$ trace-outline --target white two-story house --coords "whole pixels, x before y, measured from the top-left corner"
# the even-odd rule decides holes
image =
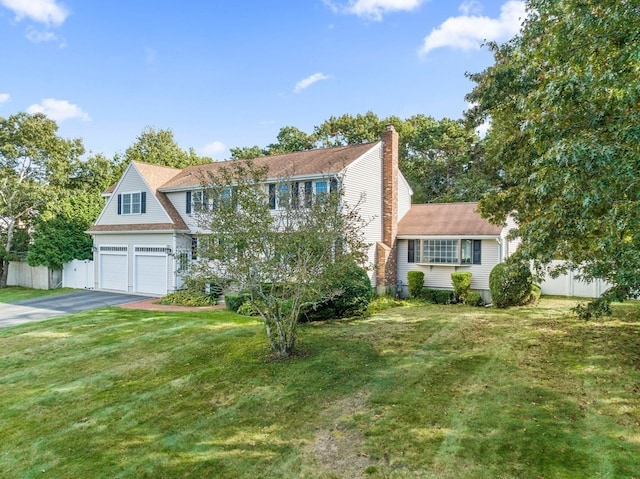
[[[257,158],[254,164],[266,167],[268,178],[264,186],[271,192],[271,208],[277,209],[278,188],[294,186],[304,202],[330,190],[334,181],[340,177],[344,193],[343,201],[359,206],[361,216],[367,220],[364,233],[369,246],[368,256],[372,283],[379,291],[396,287],[398,283],[406,284],[406,272],[412,269],[425,269],[425,284],[430,287],[451,288],[450,273],[457,269],[470,270],[474,275],[473,289],[488,290],[488,271],[505,256],[503,231],[480,218],[473,203],[454,205],[411,205],[412,190],[398,168],[398,133],[389,125],[379,142],[298,152]],[[190,167],[182,170],[132,161],[117,184],[105,192],[106,204],[94,226],[88,231],[94,238],[95,287],[99,289],[158,295],[163,295],[182,287],[182,274],[193,257],[199,231],[194,214],[203,200],[202,178],[229,162],[218,162]],[[445,225],[454,223],[462,226],[456,229]]]

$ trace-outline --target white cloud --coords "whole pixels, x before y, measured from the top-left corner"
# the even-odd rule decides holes
[[[312,75],[300,81],[296,84],[294,89],[294,93],[299,93],[313,84],[319,81],[330,79],[331,77],[320,72]]]
[[[1,105],[9,101],[10,99],[10,94],[6,93],[0,93],[0,105]]]
[[[324,0],[324,3],[335,12],[342,12],[372,19],[376,21],[381,21],[384,14],[396,11],[410,11],[419,7],[426,0],[349,0],[347,4],[337,4],[330,0]]]
[[[212,157],[215,155],[224,151],[227,149],[226,145],[220,141],[215,141],[208,144],[199,149],[199,154]]]
[[[34,21],[48,25],[61,25],[66,19],[69,13],[67,9],[55,0],[0,0],[1,5],[14,12],[17,21],[28,18]]]
[[[457,17],[450,17],[426,37],[419,53],[424,55],[437,48],[446,47],[467,51],[480,48],[483,41],[501,41],[509,39],[519,32],[522,22],[526,17],[525,2],[517,0],[510,0],[501,6],[500,18],[491,18],[486,16],[472,15],[467,12],[477,11],[477,5],[472,2],[465,2],[460,9],[464,13]]]
[[[470,15],[479,14],[482,10],[482,5],[478,1],[474,0],[469,0],[461,4],[459,8],[460,12],[464,15]]]
[[[52,32],[48,31],[39,31],[32,27],[28,27],[26,35],[27,39],[33,43],[51,42],[55,42],[59,41],[58,36]],[[61,45],[65,44],[61,41]]]
[[[80,119],[83,121],[90,121],[89,115],[76,105],[72,104],[65,100],[59,100],[51,98],[42,100],[41,104],[35,104],[28,107],[26,111],[31,114],[38,113],[42,113],[54,121],[61,122],[68,119]]]

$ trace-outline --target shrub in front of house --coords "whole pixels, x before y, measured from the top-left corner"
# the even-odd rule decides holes
[[[366,313],[373,294],[370,280],[366,271],[354,263],[349,265],[336,265],[336,270],[331,273],[332,283],[327,290],[326,294],[312,305],[304,308],[299,319],[303,321],[313,321],[342,318],[362,315]]]
[[[541,286],[537,284],[533,284],[532,286],[531,293],[529,301],[533,303],[539,300],[541,296]]]
[[[173,292],[160,299],[159,304],[168,305],[173,305],[197,307],[217,305],[217,298],[203,292],[191,289],[185,289]]]
[[[464,300],[465,305],[478,307],[484,305],[484,301],[481,294],[479,292],[473,291],[469,291],[466,296]]]
[[[224,296],[225,300],[225,304],[227,309],[234,312],[238,312],[239,309],[242,305],[245,302],[249,299],[249,295],[245,293],[235,294],[229,293]]]
[[[254,306],[250,301],[244,301],[238,308],[236,312],[241,315],[248,316],[259,316],[258,312]]]
[[[499,308],[503,308],[525,304],[530,300],[532,291],[533,279],[528,263],[510,258],[505,262],[497,264],[492,270],[490,274],[489,281],[490,290],[493,304]]]
[[[409,271],[407,274],[408,286],[410,297],[415,298],[421,298],[424,287],[424,272],[420,271]]]
[[[210,296],[217,301],[217,298],[221,297],[222,291],[222,287],[215,280],[198,276],[192,276],[185,279],[185,284],[186,290],[201,292],[202,294]]]
[[[430,302],[436,304],[450,304],[453,299],[453,291],[449,290],[433,289],[424,289],[422,293],[421,297]]]
[[[462,302],[464,303],[469,292],[471,286],[472,272],[455,272],[451,274],[452,283],[454,290],[454,300],[457,302]]]

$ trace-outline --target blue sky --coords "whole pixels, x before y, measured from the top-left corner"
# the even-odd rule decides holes
[[[229,147],[263,145],[274,142],[281,126],[294,126],[308,133],[331,116],[375,112],[379,117],[424,114],[439,118],[460,118],[467,106],[463,98],[473,87],[464,72],[478,72],[492,64],[492,55],[480,46],[483,40],[505,41],[516,33],[524,14],[524,2],[513,0],[334,0],[212,1],[129,0],[93,1],[69,0],[0,0],[0,56],[4,62],[0,78],[0,116],[5,117],[20,111],[43,112],[58,122],[61,136],[82,139],[88,152],[111,155],[125,150],[145,127],[171,128],[179,145],[221,160],[229,156]]]

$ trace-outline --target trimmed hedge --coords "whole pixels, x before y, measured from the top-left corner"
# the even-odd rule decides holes
[[[421,297],[424,286],[424,272],[420,271],[410,271],[407,273],[408,287],[409,293],[411,297],[416,298]]]
[[[453,299],[453,291],[449,290],[428,289],[424,289],[422,295],[423,298],[432,303],[437,304],[450,304]]]
[[[455,272],[451,274],[452,283],[454,290],[454,297],[455,301],[460,302],[465,302],[467,296],[469,292],[471,286],[472,274],[471,272]]]

